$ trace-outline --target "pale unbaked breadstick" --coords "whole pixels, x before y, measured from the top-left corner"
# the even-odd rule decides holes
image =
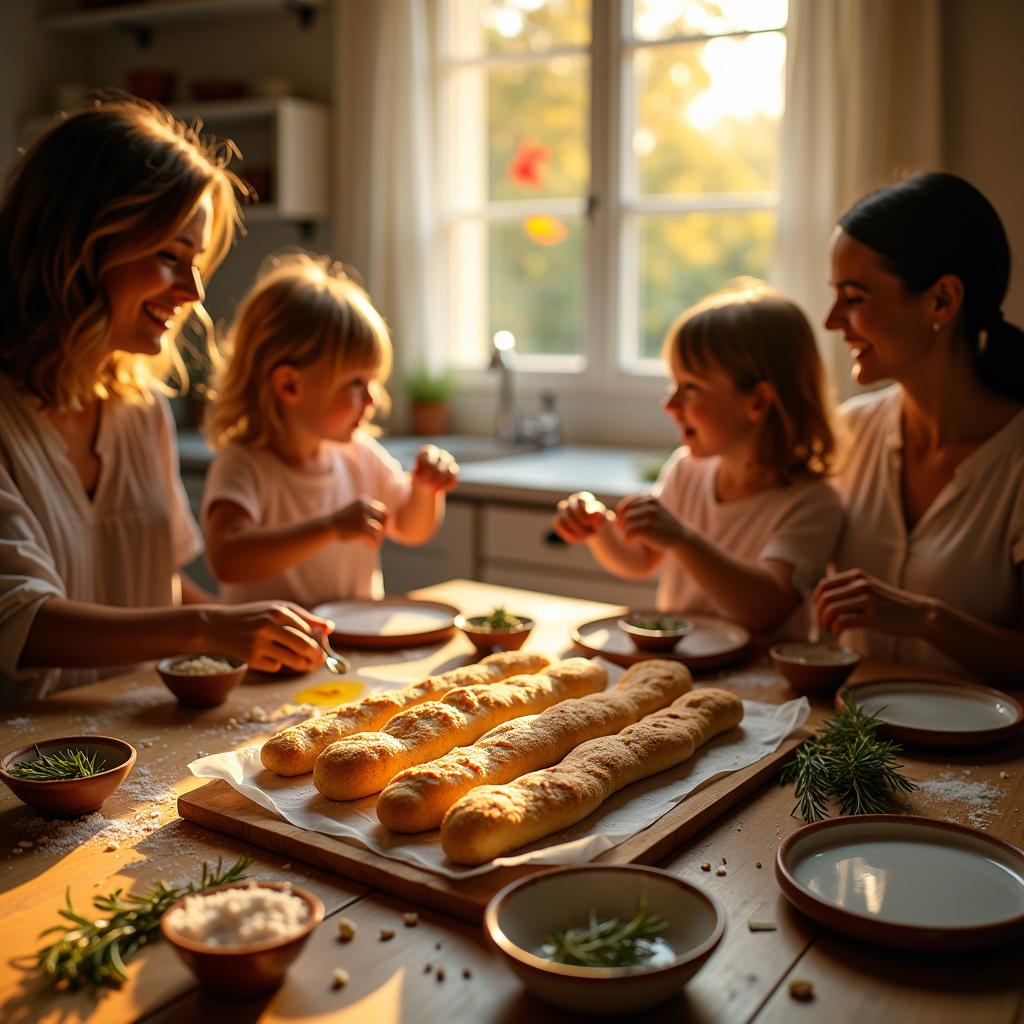
[[[572,825],[589,815],[607,798],[630,783],[665,770],[687,760],[702,743],[738,724],[743,718],[742,702],[733,694],[719,689],[701,689],[684,695],[667,708],[655,712],[616,735],[593,739],[578,747],[557,765],[526,775],[507,785],[476,787],[452,806],[441,824],[441,839],[444,852],[455,862],[474,866]]]
[[[438,757],[459,745],[470,743],[497,725],[512,718],[538,712],[560,701],[604,689],[608,675],[602,667],[582,657],[558,663],[539,674],[519,676],[498,684],[466,686],[452,691],[438,701],[413,707],[392,718],[380,731],[350,736],[329,746],[316,761],[313,774],[314,785],[324,796],[337,800],[351,800],[381,791],[398,772],[414,764]]]
[[[514,719],[491,730],[470,746],[458,748],[437,759],[402,771],[383,790],[377,804],[377,814],[383,825],[397,832],[418,832],[439,827],[449,807],[472,789],[483,784],[502,784],[527,773],[557,763],[579,744],[596,737],[614,734],[652,712],[667,705],[689,690],[692,684],[689,670],[679,662],[651,660],[632,665],[612,689],[559,703],[536,716]]]
[[[261,749],[261,761],[268,770],[282,776],[293,776],[311,772],[317,757],[332,743],[352,734],[379,729],[397,714],[410,707],[437,699],[456,688],[468,685],[493,683],[518,675],[537,672],[551,664],[548,658],[535,653],[513,651],[494,654],[477,663],[456,668],[398,690],[372,694],[359,700],[345,704],[327,714],[289,727],[268,740]]]

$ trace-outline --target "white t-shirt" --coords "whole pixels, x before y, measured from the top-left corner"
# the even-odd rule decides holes
[[[397,461],[371,437],[359,431],[348,444],[328,444],[330,467],[326,473],[313,475],[294,470],[269,450],[229,445],[213,461],[207,479],[202,508],[203,522],[214,502],[227,499],[240,507],[259,525],[272,527],[296,523],[337,511],[360,498],[370,497],[382,502],[392,516],[410,493],[410,478]],[[327,546],[275,576],[247,583],[221,583],[221,597],[231,603],[261,600],[290,600],[310,608],[322,602],[349,597],[378,598],[384,595],[379,552],[358,541],[338,542]]]
[[[902,432],[902,391],[898,386],[850,399],[839,411],[852,438],[852,449],[835,482],[846,509],[846,523],[835,562],[840,570],[859,568],[901,589],[934,597],[973,616],[1005,629],[1024,628],[1024,409],[957,466],[952,477],[908,535],[904,519],[901,480]],[[924,640],[892,637],[874,631],[852,630],[843,633],[843,641],[870,657],[963,672],[957,664]]]
[[[172,605],[175,573],[202,550],[202,541],[181,483],[174,427],[166,400],[154,392],[155,403],[102,402],[95,449],[102,463],[96,490],[91,501],[66,453],[65,441],[31,396],[25,396],[0,374],[0,703],[9,705],[98,679],[104,673],[98,670],[17,669],[22,650],[38,608],[51,597],[130,608]],[[117,651],[111,651],[111,666],[117,666]]]
[[[823,575],[833,554],[842,523],[841,505],[835,491],[824,481],[803,481],[767,490],[735,501],[722,502],[716,497],[715,483],[719,462],[718,457],[692,458],[685,447],[678,449],[664,467],[653,492],[669,512],[729,555],[752,564],[770,558],[793,566],[792,584],[804,599]],[[658,609],[724,614],[670,552],[663,561],[657,596]],[[810,621],[805,599],[776,633],[789,637],[806,637]]]

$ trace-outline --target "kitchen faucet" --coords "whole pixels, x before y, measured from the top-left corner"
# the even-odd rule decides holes
[[[494,334],[489,369],[496,369],[501,373],[498,409],[496,419],[496,435],[498,440],[505,443],[533,442],[542,448],[558,445],[561,439],[561,428],[559,415],[555,407],[555,394],[546,390],[541,396],[541,413],[536,421],[522,422],[516,407],[513,384],[513,372],[516,360],[515,337],[510,331],[502,330]]]

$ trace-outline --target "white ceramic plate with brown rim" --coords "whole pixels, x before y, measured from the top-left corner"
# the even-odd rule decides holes
[[[430,644],[445,639],[453,633],[455,617],[460,613],[458,609],[446,603],[408,598],[385,598],[380,600],[360,599],[341,600],[322,604],[313,609],[314,614],[334,621],[335,625],[331,638],[333,645],[372,649],[392,649]]]
[[[616,664],[628,667],[641,661],[653,658],[676,660],[695,670],[715,668],[736,661],[746,653],[751,643],[751,634],[741,626],[719,618],[686,612],[679,615],[695,625],[693,630],[682,637],[671,651],[641,651],[618,625],[621,614],[584,623],[573,629],[572,640],[577,647],[589,653],[599,655]]]
[[[966,951],[1000,945],[1024,938],[1024,850],[979,831],[952,823],[913,816],[869,815],[831,819],[802,827],[781,844],[776,859],[776,878],[789,902],[820,924],[860,940],[895,948],[928,951]]]
[[[842,708],[851,697],[867,714],[878,715],[880,735],[900,742],[922,747],[945,748],[976,747],[994,745],[1008,740],[1024,726],[1024,709],[1016,699],[998,690],[968,682],[890,678],[881,680],[847,683],[838,690],[835,700],[836,708]]]

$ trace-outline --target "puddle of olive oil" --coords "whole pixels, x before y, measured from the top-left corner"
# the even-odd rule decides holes
[[[676,953],[668,943],[659,937],[648,940],[640,940],[638,945],[650,950],[651,955],[627,964],[618,965],[624,967],[661,967],[666,966],[674,962],[676,958]],[[543,943],[536,954],[548,960],[554,960],[555,946],[549,943]]]

